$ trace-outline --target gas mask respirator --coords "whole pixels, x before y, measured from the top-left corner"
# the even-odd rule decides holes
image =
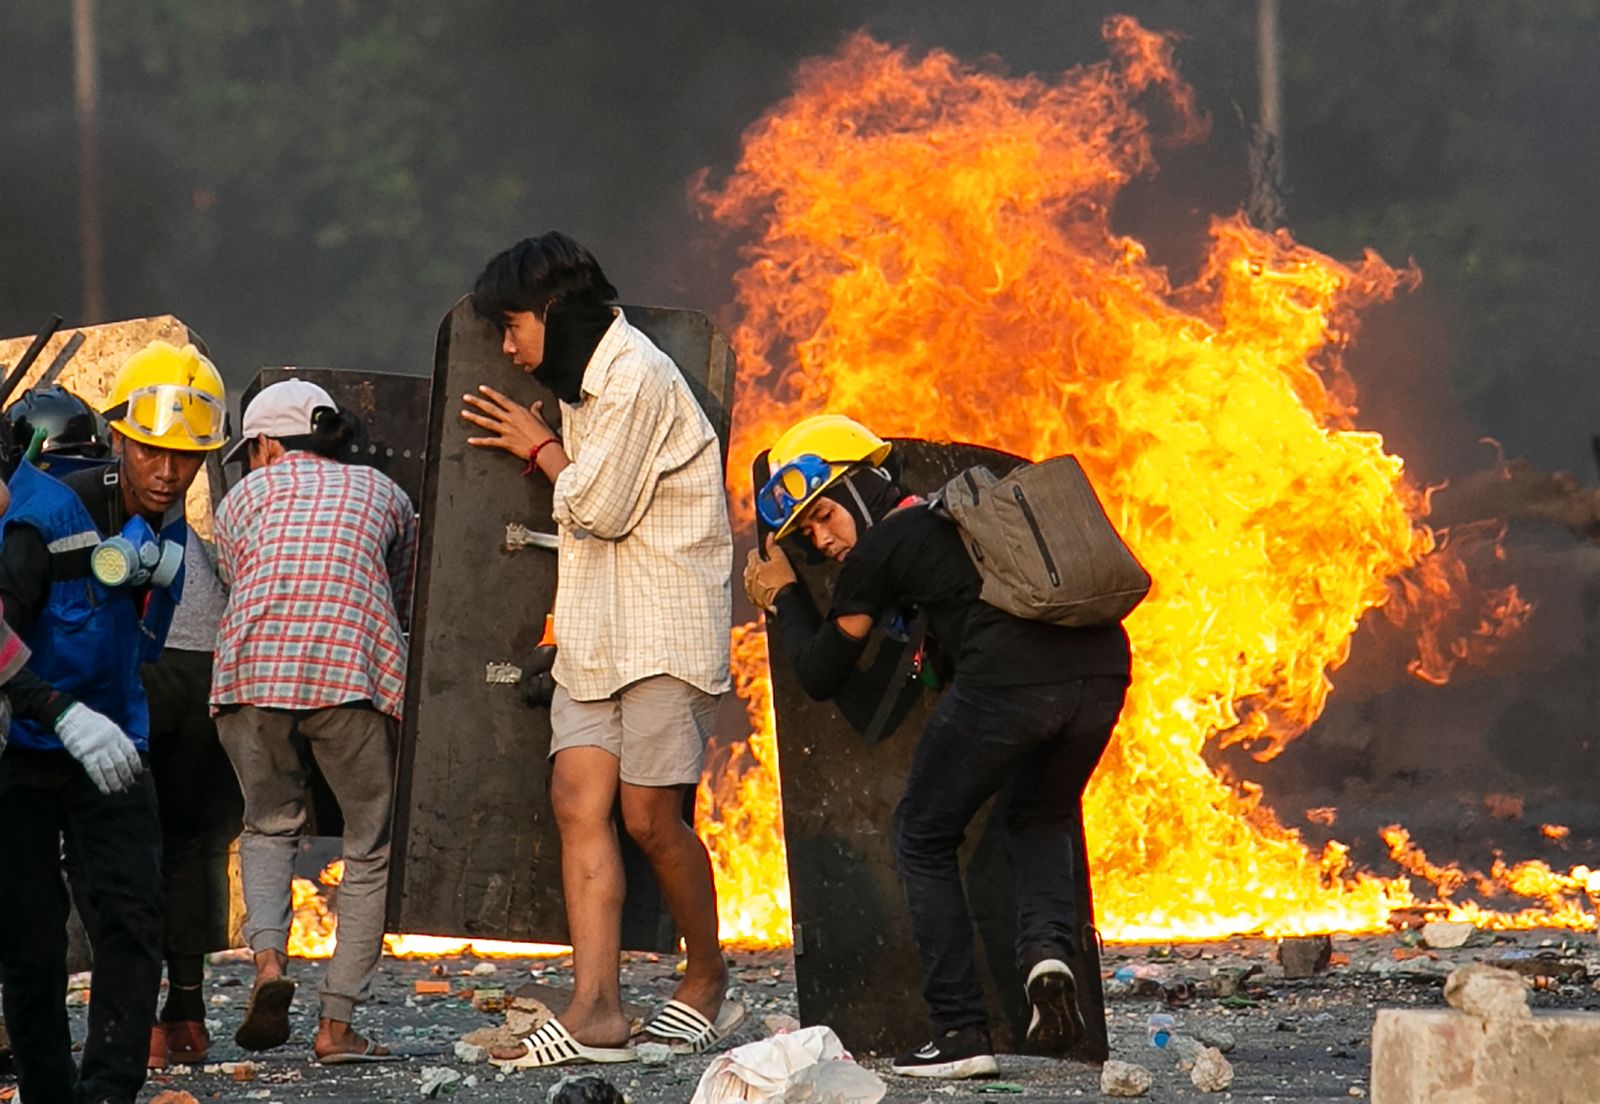
[[[121,533],[100,543],[91,554],[91,570],[95,580],[108,587],[127,587],[149,586],[163,588],[170,586],[176,578],[184,559],[184,548],[175,542],[159,540],[156,533],[142,516],[134,516],[125,525]]]

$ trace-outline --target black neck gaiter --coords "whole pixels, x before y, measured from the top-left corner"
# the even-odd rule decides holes
[[[846,476],[822,492],[824,496],[844,507],[855,519],[859,536],[894,510],[905,497],[905,492],[881,469],[862,466],[853,470]]]
[[[546,386],[562,401],[575,406],[582,401],[581,383],[588,363],[601,339],[614,320],[613,307],[602,303],[584,304],[553,304],[546,312],[544,350],[540,366],[533,371],[534,377]]]

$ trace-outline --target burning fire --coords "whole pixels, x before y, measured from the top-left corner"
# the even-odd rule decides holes
[[[340,858],[332,862],[320,872],[316,882],[302,878],[293,879],[291,888],[293,915],[288,944],[288,953],[295,957],[313,959],[330,957],[336,945],[337,921],[336,912],[317,883],[336,891],[342,881],[344,865]],[[384,952],[396,957],[429,957],[469,953],[479,957],[547,957],[570,953],[570,947],[551,944],[465,939],[416,935],[388,934],[384,937]]]
[[[1048,79],[981,71],[937,50],[919,58],[859,35],[799,71],[794,93],[746,132],[742,159],[726,181],[697,188],[711,218],[748,236],[747,264],[737,276],[739,387],[732,464],[734,502],[749,515],[749,460],[796,418],[826,410],[849,413],[885,435],[987,443],[1036,459],[1071,451],[1082,461],[1122,531],[1157,581],[1153,594],[1127,622],[1135,647],[1134,682],[1117,735],[1084,799],[1100,929],[1111,940],[1153,940],[1380,929],[1393,909],[1415,906],[1413,876],[1435,887],[1428,911],[1493,927],[1538,924],[1594,927],[1583,900],[1600,892],[1600,873],[1497,860],[1487,874],[1434,865],[1398,826],[1383,833],[1400,878],[1351,870],[1345,845],[1331,841],[1317,854],[1261,804],[1259,788],[1218,778],[1201,755],[1208,744],[1246,744],[1262,759],[1276,754],[1320,716],[1359,621],[1372,610],[1418,634],[1411,674],[1434,683],[1487,654],[1530,612],[1512,588],[1483,593],[1469,584],[1463,547],[1494,535],[1436,533],[1423,524],[1429,501],[1376,434],[1357,429],[1354,387],[1339,362],[1361,309],[1416,284],[1417,271],[1392,267],[1372,252],[1348,265],[1234,217],[1213,220],[1206,259],[1191,282],[1175,284],[1140,242],[1111,229],[1119,189],[1154,169],[1160,143],[1195,139],[1206,130],[1165,39],[1120,16],[1104,26],[1111,59]],[[791,926],[764,633],[748,624],[734,630],[735,674],[753,726],[750,740],[708,765],[697,814],[716,867],[724,938],[747,946],[787,945]],[[297,893],[311,954],[332,945],[325,905]],[[1543,902],[1536,908],[1500,913],[1452,898],[1467,888],[1490,900],[1513,894]],[[417,937],[388,937],[394,953],[412,953]],[[1333,824],[1332,808],[1307,812],[1314,823]]]
[[[883,434],[987,443],[1036,459],[1071,451],[1084,465],[1157,588],[1127,622],[1137,657],[1127,711],[1085,799],[1100,927],[1110,939],[1137,940],[1377,929],[1395,907],[1415,905],[1408,880],[1353,871],[1339,842],[1315,854],[1261,804],[1258,790],[1217,777],[1201,755],[1208,743],[1249,745],[1260,758],[1276,754],[1321,714],[1360,619],[1373,609],[1417,631],[1416,677],[1443,682],[1454,664],[1483,657],[1529,613],[1514,590],[1474,591],[1458,547],[1423,524],[1429,503],[1376,434],[1355,428],[1355,389],[1339,363],[1360,311],[1420,279],[1370,253],[1346,265],[1237,217],[1214,219],[1206,259],[1193,281],[1176,285],[1139,242],[1111,229],[1118,190],[1154,168],[1157,145],[1205,132],[1167,40],[1120,16],[1104,26],[1111,60],[1047,78],[1000,76],[935,50],[920,58],[860,35],[800,69],[793,94],[746,131],[742,159],[727,180],[697,186],[708,215],[748,241],[737,281],[739,389],[732,464],[734,501],[749,514],[749,459],[797,418],[826,410],[851,414]],[[757,731],[747,752],[733,754],[700,811],[716,857],[727,927],[748,940],[749,901],[767,906],[756,941],[783,942],[789,934],[777,897],[783,874],[770,708],[754,626],[741,627],[737,664]],[[1433,866],[1400,835],[1388,840],[1403,869],[1432,881],[1451,912],[1495,923],[1594,924],[1578,905],[1591,877],[1526,863],[1474,876]],[[1536,914],[1492,914],[1447,902],[1466,883],[1546,900]]]

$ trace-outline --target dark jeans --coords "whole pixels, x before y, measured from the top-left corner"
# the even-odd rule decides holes
[[[162,918],[159,825],[154,787],[147,771],[127,793],[102,795],[66,751],[36,751],[12,746],[0,758],[0,980],[22,1097],[33,1104],[114,1101],[131,1103],[142,1086],[161,973]],[[88,1026],[79,1074],[74,1071],[65,1002],[68,896],[62,873],[62,836],[78,860],[84,898],[93,908],[87,925],[94,958]]]
[[[150,763],[158,797],[162,835],[166,953],[176,955],[201,955],[230,947],[228,861],[230,846],[242,828],[243,799],[233,767],[221,744],[209,708],[212,654],[168,648],[158,662],[141,669],[150,709]]]
[[[1099,676],[1042,686],[970,687],[954,681],[941,699],[920,738],[904,795],[894,815],[894,839],[898,866],[923,967],[923,993],[937,1031],[987,1024],[986,1004],[977,973],[973,929],[956,857],[969,823],[988,799],[1010,784],[1009,794],[996,809],[1009,838],[1018,908],[1016,953],[1021,970],[1046,957],[1063,957],[1073,944],[1077,922],[1073,868],[1073,844],[1081,794],[1109,740],[1129,685],[1125,677]]]

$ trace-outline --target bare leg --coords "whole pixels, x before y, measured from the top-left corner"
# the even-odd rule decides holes
[[[580,1043],[593,1046],[619,1046],[625,1044],[631,1032],[621,1007],[619,965],[625,878],[613,815],[619,781],[619,763],[616,757],[602,748],[583,746],[559,750],[554,757],[552,771],[552,801],[561,842],[561,865],[568,920],[574,952],[574,993],[570,1005],[556,1017]]]
[[[621,803],[625,827],[651,863],[670,912],[682,932],[687,954],[686,972],[673,996],[714,1020],[721,1007],[728,982],[728,972],[720,947],[715,884],[709,855],[700,839],[682,818],[683,788],[678,786],[651,787],[622,782]]]

